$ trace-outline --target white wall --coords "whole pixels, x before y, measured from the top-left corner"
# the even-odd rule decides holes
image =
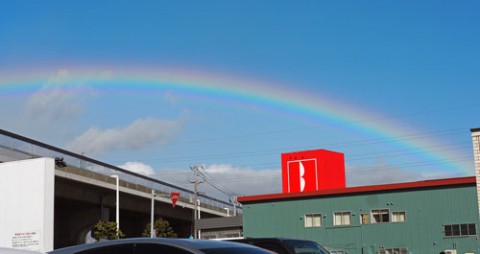
[[[34,159],[10,162],[4,163],[0,163],[0,246],[38,251],[44,252],[53,250],[54,202],[54,177],[55,163],[53,158],[40,158]]]
[[[471,131],[473,148],[474,160],[474,164],[476,180],[477,190],[477,195],[478,211],[480,215],[480,129],[476,128],[478,129],[472,129]]]

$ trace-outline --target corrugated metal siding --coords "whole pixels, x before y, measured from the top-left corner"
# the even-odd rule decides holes
[[[243,213],[244,219],[244,235],[248,237],[274,236],[283,237],[294,237],[314,240],[327,246],[348,251],[349,254],[362,253],[362,247],[365,254],[372,250],[376,251],[382,246],[389,248],[398,248],[405,247],[409,249],[409,253],[438,253],[446,249],[457,249],[459,254],[470,251],[479,253],[477,237],[444,238],[443,225],[450,224],[475,223],[478,231],[478,217],[476,191],[475,186],[465,186],[447,187],[396,192],[359,195],[270,202],[248,204],[244,205]],[[363,212],[370,214],[371,209],[389,209],[391,221],[391,211],[406,211],[406,222],[372,224],[360,225],[360,216]],[[350,226],[333,226],[333,212],[348,211],[352,213]],[[304,214],[321,213],[323,226],[319,228],[304,228]]]
[[[241,228],[242,226],[242,215],[237,215],[239,216],[229,217],[208,218],[197,220],[196,225],[197,229],[213,229],[232,228],[236,228],[234,227]]]

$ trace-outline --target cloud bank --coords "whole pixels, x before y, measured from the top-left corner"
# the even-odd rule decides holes
[[[130,125],[122,129],[117,129],[113,128],[109,129],[103,129],[92,127],[76,138],[71,143],[67,145],[67,149],[80,153],[89,154],[89,156],[102,154],[111,150],[126,148],[131,149],[139,149],[144,148],[155,143],[165,144],[172,139],[181,127],[181,121],[169,120],[163,120],[154,118],[138,119]]]
[[[209,196],[215,197],[220,199],[225,200],[233,196],[239,196],[265,194],[277,193],[281,192],[281,173],[280,169],[256,170],[246,167],[237,167],[227,164],[216,164],[205,167],[201,172],[205,175],[200,180],[206,179],[199,186],[199,191]],[[192,180],[194,175],[192,171],[183,169],[170,169],[168,170],[159,170],[154,174],[156,179],[174,184],[188,189],[193,190]]]
[[[146,164],[139,162],[127,162],[121,165],[118,165],[118,167],[129,171],[147,176],[151,176],[150,177],[155,175],[155,173],[154,169],[150,166]]]
[[[282,193],[282,187],[281,169],[257,170],[247,167],[237,167],[227,164],[214,164],[205,167],[202,171],[204,173],[206,181],[199,185],[199,191],[209,196],[225,200],[233,196],[244,196]],[[413,172],[409,172],[384,165],[375,167],[350,167],[346,169],[347,187],[364,186],[415,181],[427,178],[419,173]],[[154,170],[149,166],[140,162],[130,162],[130,166],[120,166],[120,167],[155,178],[162,181],[168,182],[181,187],[193,190],[193,184],[189,182],[193,181],[193,172],[185,169]]]
[[[205,170],[210,177],[219,185],[224,187],[228,190],[230,190],[237,195],[251,195],[275,193],[280,193],[282,188],[281,175],[281,169],[256,170],[246,167],[236,167],[226,164],[216,164],[208,166]]]
[[[27,99],[25,110],[27,117],[50,124],[67,121],[77,118],[84,111],[84,101],[89,96],[94,95],[94,90],[86,85],[74,84],[70,81],[70,75],[68,71],[64,70],[60,70],[56,74],[52,76],[46,84]]]
[[[424,179],[426,179],[423,175],[417,172],[407,171],[386,165],[376,165],[378,166],[360,167],[347,167],[346,169],[347,187],[360,186],[379,185],[384,184],[417,181]]]

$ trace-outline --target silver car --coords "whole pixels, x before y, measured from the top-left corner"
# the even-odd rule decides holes
[[[90,244],[85,244],[68,247],[48,252],[48,254],[271,254],[272,252],[256,247],[239,243],[207,240],[180,239],[164,238],[131,238],[127,239],[103,241]]]

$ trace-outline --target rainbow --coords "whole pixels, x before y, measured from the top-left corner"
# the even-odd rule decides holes
[[[406,125],[389,121],[378,121],[383,118],[371,110],[364,109],[333,99],[328,96],[306,91],[295,90],[288,86],[277,83],[226,75],[221,73],[213,73],[183,69],[173,69],[153,67],[124,66],[96,67],[88,66],[90,68],[74,67],[63,70],[56,68],[39,68],[11,71],[0,71],[0,97],[29,94],[48,83],[55,83],[54,77],[60,73],[65,75],[69,83],[84,84],[94,84],[95,88],[115,91],[122,90],[127,93],[136,92],[148,94],[166,88],[171,88],[178,91],[225,101],[250,102],[266,107],[272,110],[297,116],[303,116],[320,122],[334,125],[375,138],[386,138],[405,137],[418,132]],[[453,157],[458,158],[462,155],[452,155],[452,151],[446,152],[431,147],[444,147],[438,140],[421,138],[423,139],[400,139],[401,146],[416,152],[429,160],[440,161],[446,161],[443,165],[448,164],[448,169],[463,175],[473,175],[473,170],[466,166],[447,159]]]

